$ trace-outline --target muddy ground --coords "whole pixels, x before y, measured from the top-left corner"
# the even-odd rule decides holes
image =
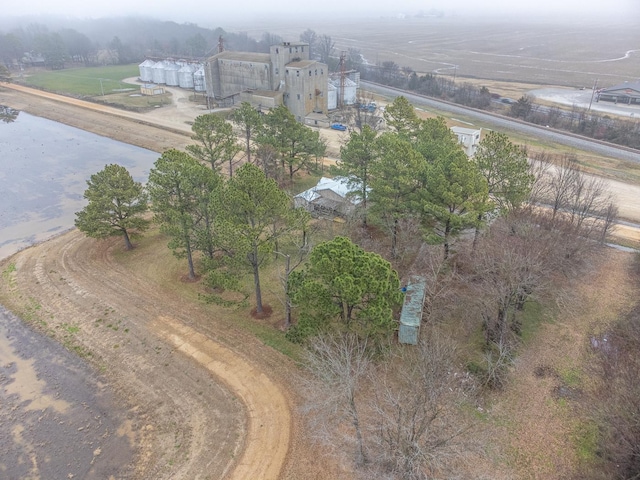
[[[104,375],[99,375],[84,362],[53,340],[25,327],[19,319],[0,306],[0,421],[0,471],[4,479],[50,479],[79,478],[96,480],[114,478],[133,478],[133,462],[136,450],[136,437],[126,410],[111,390]]]

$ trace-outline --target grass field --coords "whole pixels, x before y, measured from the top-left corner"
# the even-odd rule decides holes
[[[82,97],[87,96],[92,97],[113,94],[121,92],[125,89],[138,88],[122,82],[124,78],[137,77],[139,73],[138,65],[133,65],[121,65],[111,66],[67,69],[52,71],[43,71],[24,77],[24,83],[29,86],[40,88],[48,91]]]
[[[390,60],[402,67],[407,66],[421,73],[433,72],[457,78],[474,78],[528,83],[540,85],[555,85],[590,88],[597,78],[601,87],[637,80],[640,66],[640,31],[630,23],[614,24],[592,20],[587,22],[564,18],[553,21],[542,21],[461,17],[450,16],[442,18],[390,17],[352,19],[337,18],[332,22],[299,24],[295,27],[273,26],[274,31],[287,39],[296,39],[307,28],[329,35],[335,43],[335,55],[352,47],[359,49],[369,63],[375,65]],[[262,31],[271,29],[269,25],[263,25]]]

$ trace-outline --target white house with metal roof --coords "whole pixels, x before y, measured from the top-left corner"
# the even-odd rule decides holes
[[[358,191],[357,186],[352,183],[350,184],[347,178],[343,177],[327,178],[329,177],[322,177],[315,186],[299,194],[294,197],[294,207],[303,207],[314,215],[319,216],[326,215],[333,216],[337,215],[342,216],[346,216],[350,215],[361,201],[357,193]]]

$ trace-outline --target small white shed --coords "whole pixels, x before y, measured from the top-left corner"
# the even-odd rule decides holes
[[[467,155],[467,156],[471,157],[475,155],[481,136],[481,129],[472,129],[463,127],[453,126],[451,129],[458,139],[458,141],[463,147],[463,149]]]

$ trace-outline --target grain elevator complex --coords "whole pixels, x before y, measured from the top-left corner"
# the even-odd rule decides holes
[[[142,81],[168,85],[173,84],[203,92],[216,104],[222,107],[231,107],[247,101],[258,109],[268,109],[285,105],[299,122],[314,125],[329,125],[329,111],[338,108],[338,97],[346,105],[355,103],[359,75],[335,81],[331,79],[326,64],[310,59],[310,49],[308,43],[294,42],[284,42],[270,47],[270,53],[226,51],[222,49],[199,65],[172,63],[165,60],[157,63],[147,60],[140,66],[140,77]],[[172,81],[174,76],[178,79],[177,83]],[[193,80],[188,79],[189,75],[193,75]]]
[[[284,104],[298,121],[302,122],[311,114],[328,115],[328,65],[309,59],[309,44],[284,42],[270,47],[270,54],[223,51],[208,59],[205,68],[205,74],[208,96],[214,98],[217,103],[223,106],[230,106],[246,100],[256,106],[271,108]]]

